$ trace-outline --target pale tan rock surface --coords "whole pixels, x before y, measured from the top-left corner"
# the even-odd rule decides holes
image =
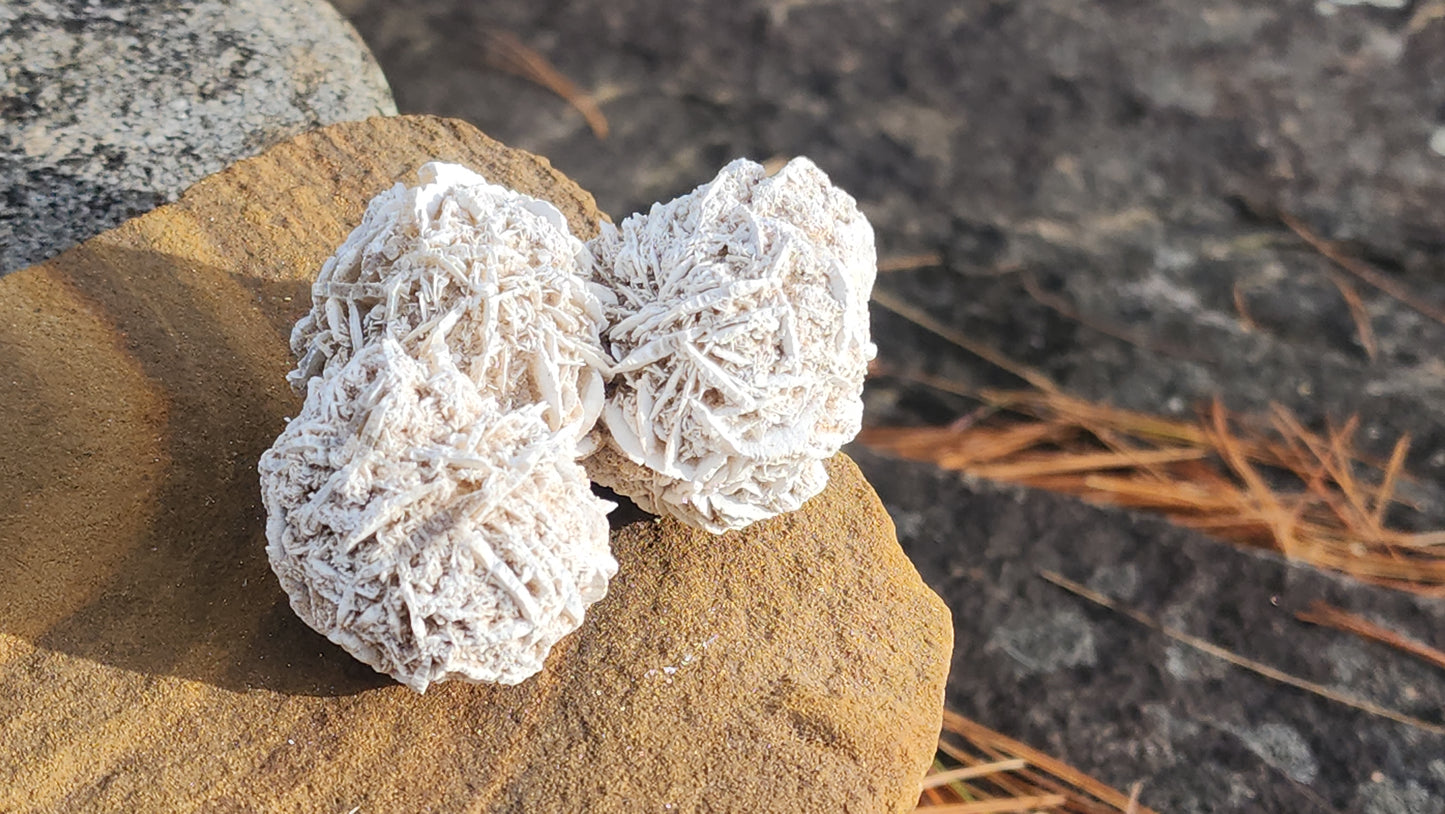
[[[310,133],[207,179],[167,206],[0,282],[0,411],[10,428],[0,438],[0,726],[0,811],[640,811],[901,811],[910,808],[936,739],[951,640],[950,616],[900,551],[887,515],[854,466],[841,456],[829,462],[830,486],[799,511],[720,537],[634,514],[612,532],[620,573],[579,631],[562,640],[539,675],[516,687],[443,684],[421,697],[358,663],[297,619],[267,566],[255,462],[301,404],[285,384],[290,326],[309,304],[307,281],[357,221],[367,199],[431,159],[464,162],[490,179],[554,202],[583,240],[596,232],[593,199],[538,158],[503,147],[458,121],[393,117]]]

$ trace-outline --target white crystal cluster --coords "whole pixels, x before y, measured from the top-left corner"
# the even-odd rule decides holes
[[[873,231],[854,201],[808,159],[798,157],[770,178],[761,165],[745,160],[732,161],[710,184],[610,227],[591,243],[596,279],[610,291],[603,342],[613,358],[612,381],[603,414],[606,445],[585,463],[594,480],[630,497],[644,508],[718,533],[797,508],[827,484],[823,462],[857,434],[861,423],[863,379],[876,350],[869,337],[868,302],[877,269]]]
[[[441,679],[517,683],[540,670],[551,646],[581,624],[586,608],[603,596],[617,567],[608,545],[607,503],[591,494],[592,479],[630,497],[644,508],[717,533],[795,509],[827,485],[823,462],[858,433],[863,379],[875,350],[869,338],[867,303],[877,270],[872,230],[854,202],[807,159],[795,159],[771,177],[757,164],[739,159],[692,193],[611,226],[585,247],[552,205],[493,184],[459,165],[427,164],[416,187],[398,185],[370,202],[361,224],[323,267],[312,288],[313,308],[294,328],[291,344],[300,364],[287,378],[305,397],[304,407],[259,462],[270,563],[299,616],[359,659],[419,691]]]
[[[303,408],[261,460],[270,562],[299,617],[362,661],[422,693],[430,683],[453,678],[515,684],[539,671],[552,645],[581,624],[585,608],[602,597],[616,566],[608,545],[607,503],[595,497],[570,444],[562,443],[544,419],[544,404],[508,410],[457,367],[438,336],[419,359],[385,334],[362,348],[311,388]]]
[[[342,363],[359,348],[387,332],[409,349],[442,332],[459,367],[479,385],[492,389],[504,407],[544,403],[550,427],[590,430],[602,405],[604,361],[597,341],[602,318],[600,302],[588,282],[590,260],[585,246],[572,235],[561,213],[551,204],[487,182],[479,175],[458,165],[429,163],[420,170],[421,185],[409,189],[399,184],[371,201],[361,223],[334,256],[325,263],[312,288],[313,308],[296,324],[290,343],[301,364],[287,377],[298,391],[330,364]]]
[[[306,393],[303,409],[259,462],[270,560],[298,615],[361,660],[418,690],[444,678],[517,683],[540,669],[548,648],[581,623],[585,608],[601,597],[617,567],[608,546],[607,502],[595,498],[577,458],[602,405],[604,357],[598,341],[602,307],[588,283],[590,256],[552,205],[494,185],[456,165],[428,164],[417,187],[397,186],[373,200],[359,226],[324,267],[313,288],[313,308],[294,330],[291,344],[302,362],[290,381]]]

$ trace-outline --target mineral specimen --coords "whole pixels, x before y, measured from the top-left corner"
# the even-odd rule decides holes
[[[734,160],[711,182],[682,197],[610,226],[591,245],[596,279],[614,295],[606,305],[603,344],[611,353],[613,378],[602,418],[609,440],[586,463],[590,476],[650,510],[717,533],[797,508],[827,484],[822,462],[855,436],[861,424],[861,391],[868,361],[876,354],[870,339],[867,304],[877,270],[873,231],[854,201],[808,159],[798,157],[771,178],[760,164]]]
[[[360,224],[322,268],[312,288],[313,308],[295,325],[290,344],[301,363],[287,378],[299,392],[329,365],[340,364],[370,340],[387,333],[411,350],[447,322],[448,344],[459,367],[480,386],[497,395],[502,408],[543,403],[548,424],[584,435],[594,424],[602,403],[604,358],[598,340],[602,317],[599,293],[589,282],[590,256],[553,205],[488,182],[462,166],[432,162],[420,168],[421,185],[409,188],[399,184],[373,199]]]
[[[432,335],[415,356],[387,335],[365,344],[311,387],[303,408],[259,461],[270,563],[299,617],[362,661],[422,693],[430,683],[452,678],[514,684],[539,671],[551,646],[581,623],[585,608],[602,597],[618,566],[609,551],[608,503],[595,497],[575,454],[575,439],[547,427],[544,405],[506,408],[457,367],[441,335]]]
[[[581,623],[585,608],[602,597],[617,566],[609,551],[607,513],[613,505],[595,497],[578,457],[588,448],[603,399],[600,293],[589,280],[590,254],[551,204],[491,184],[462,166],[434,163],[423,166],[418,187],[395,186],[370,202],[361,224],[323,267],[312,289],[313,308],[294,328],[291,345],[301,362],[288,378],[306,397],[303,409],[259,461],[271,564],[299,617],[360,659],[419,691],[445,678],[516,684],[539,670],[552,645]]]

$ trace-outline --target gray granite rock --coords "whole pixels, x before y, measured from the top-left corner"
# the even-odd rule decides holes
[[[1295,620],[1294,613],[1321,598],[1438,647],[1445,647],[1445,603],[1350,582],[1273,556],[1241,550],[1149,517],[1089,506],[1068,497],[965,480],[926,465],[900,462],[854,448],[853,454],[895,518],[903,547],[953,611],[956,646],[948,693],[950,707],[1064,759],[1122,789],[1140,780],[1144,804],[1175,814],[1199,812],[1438,812],[1445,809],[1445,738],[1364,713],[1254,675],[1077,597],[1038,577],[1040,569],[1053,570],[1176,628],[1310,681],[1439,724],[1445,707],[1445,674],[1392,648]]]
[[[1445,312],[1445,21],[1432,3],[1215,0],[1131,2],[897,0],[888,4],[746,0],[735,3],[594,0],[563,5],[422,0],[403,8],[382,0],[338,0],[380,57],[404,110],[461,116],[511,144],[547,155],[617,217],[706,181],[729,157],[808,154],[862,201],[887,255],[942,251],[942,267],[886,275],[880,285],[1022,362],[1037,366],[1073,392],[1131,407],[1181,415],[1217,393],[1234,409],[1258,410],[1281,401],[1311,422],[1362,414],[1362,439],[1381,452],[1404,430],[1413,435],[1412,468],[1427,482],[1445,482],[1445,326],[1358,282],[1378,344],[1378,359],[1368,359],[1329,264],[1289,231],[1278,215],[1291,213]],[[598,98],[613,127],[607,141],[595,140],[578,114],[544,89],[488,67],[487,30],[511,31]],[[1020,382],[877,308],[882,360],[899,371],[941,374],[972,385],[1017,386]],[[959,399],[901,381],[877,380],[868,389],[871,422],[946,422],[970,407]],[[1028,295],[1025,272],[1084,321],[1063,316]],[[1445,521],[1445,502],[1437,490],[1429,501]]]
[[[122,0],[10,0],[0,4],[0,194],[0,274],[37,262],[176,196],[195,180],[314,126],[396,112],[387,84],[373,58],[350,25],[322,0],[159,0],[145,3]]]

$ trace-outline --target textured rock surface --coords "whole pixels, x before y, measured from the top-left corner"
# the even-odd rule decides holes
[[[1297,621],[1293,614],[1321,598],[1432,645],[1445,648],[1445,603],[1355,583],[1211,540],[1152,518],[1092,507],[1067,497],[964,480],[929,466],[856,453],[895,520],[903,547],[953,611],[957,643],[949,686],[949,706],[1064,759],[1118,788],[1143,782],[1142,802],[1162,812],[1357,812],[1367,814],[1445,809],[1445,737],[1366,714],[1236,668],[1057,588],[1038,576],[1039,569],[1054,570],[1173,627],[1334,690],[1441,725],[1445,683],[1438,669],[1391,648]]]
[[[40,0],[0,4],[0,249],[0,274],[37,262],[173,197],[203,176],[313,126],[396,112],[385,80],[355,31],[322,0],[240,0],[168,0],[164,2]]]
[[[581,238],[592,236],[598,215],[589,196],[533,155],[505,149],[462,123],[423,119],[379,119],[302,136],[197,184],[181,200],[0,282],[0,410],[12,423],[0,440],[0,737],[0,809],[24,811],[324,810],[401,811],[881,811],[910,809],[935,742],[951,640],[948,613],[903,555],[881,503],[846,457],[829,461],[830,487],[799,511],[720,538],[635,515],[612,533],[621,571],[582,628],[555,649],[542,673],[515,688],[444,684],[421,696],[374,674],[296,619],[266,566],[255,462],[299,404],[285,384],[290,326],[306,308],[307,280],[359,219],[366,200],[432,158],[467,163],[486,177],[553,202]]]
[[[878,231],[880,257],[942,251],[944,266],[881,276],[879,287],[1052,376],[1077,393],[1137,408],[1181,414],[1217,392],[1235,408],[1258,409],[1282,401],[1309,419],[1363,413],[1362,435],[1385,448],[1404,429],[1414,436],[1412,465],[1427,483],[1445,480],[1445,327],[1356,282],[1379,344],[1379,359],[1369,362],[1329,266],[1280,223],[1280,211],[1296,215],[1445,311],[1445,89],[1445,20],[1434,3],[1348,4],[1296,0],[1262,5],[1244,0],[1126,2],[902,0],[885,4],[752,0],[736,3],[593,0],[557,9],[522,3],[473,4],[428,0],[401,9],[380,0],[338,0],[379,56],[404,110],[462,116],[511,143],[552,156],[614,212],[628,212],[691,189],[732,157],[810,156],[858,201]],[[613,129],[606,142],[595,140],[578,114],[541,88],[487,67],[476,38],[488,30],[512,31],[599,99]],[[898,370],[941,374],[976,385],[1017,386],[1019,382],[875,307],[881,361]],[[878,379],[867,391],[869,421],[949,421],[970,405],[926,388]],[[1044,306],[1027,292],[1028,275],[1084,322]],[[1445,522],[1445,495],[1431,497]]]

